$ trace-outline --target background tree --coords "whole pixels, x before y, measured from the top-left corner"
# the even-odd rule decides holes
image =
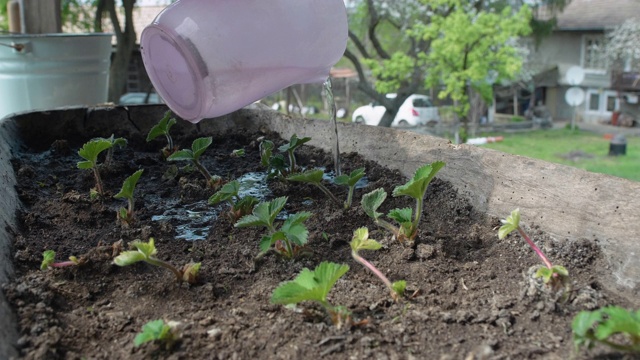
[[[448,8],[446,16],[434,16],[429,24],[416,27],[411,35],[431,43],[430,52],[420,55],[420,60],[429,66],[426,82],[427,86],[443,85],[438,96],[442,98],[449,97],[454,101],[454,109],[462,121],[468,134],[468,124],[469,100],[472,92],[477,92],[487,103],[493,99],[493,83],[514,78],[520,72],[523,62],[517,41],[519,37],[528,35],[530,31],[529,21],[531,16],[530,10],[525,5],[515,12],[508,6],[499,11],[483,8],[481,3],[470,4],[463,0],[433,0],[429,2]]]
[[[614,69],[623,70],[628,70],[632,69],[639,70],[638,66],[640,58],[640,19],[636,18],[626,19],[624,23],[610,30],[606,34],[606,47],[604,53],[608,61]]]

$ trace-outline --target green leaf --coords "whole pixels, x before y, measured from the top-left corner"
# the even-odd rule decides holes
[[[308,170],[304,172],[291,175],[287,177],[287,180],[292,181],[302,182],[314,184],[319,184],[323,181],[324,171],[320,169],[311,169],[313,170]]]
[[[403,296],[406,288],[406,282],[405,280],[401,280],[393,283],[392,284],[392,288],[395,293],[400,296]]]
[[[403,224],[408,222],[411,223],[412,221],[412,208],[408,208],[396,209],[398,208],[390,210],[390,211],[387,216],[400,224]]]
[[[244,149],[236,149],[232,151],[231,156],[234,157],[241,157],[245,156],[246,153]]]
[[[110,141],[105,139],[94,139],[84,144],[82,148],[77,152],[81,157],[87,161],[78,162],[78,168],[85,169],[91,168],[95,166],[97,162],[97,158],[100,153],[105,150],[110,148],[112,145]],[[89,167],[85,167],[88,166],[85,162],[89,162]]]
[[[311,140],[311,138],[310,137],[298,138],[296,134],[293,134],[290,139],[290,142],[279,147],[279,151],[284,152],[294,151],[296,148]]]
[[[376,220],[383,214],[376,211],[382,204],[386,200],[387,194],[382,187],[364,195],[361,200],[361,205],[366,214],[375,220]]]
[[[225,201],[231,201],[235,195],[237,198],[240,187],[240,184],[238,180],[234,180],[223,185],[221,189],[209,198],[208,202],[210,205],[214,205],[220,202]]]
[[[192,150],[187,149],[183,149],[175,152],[168,157],[167,158],[168,161],[194,161],[195,158],[193,153]]]
[[[259,246],[260,252],[263,253],[268,251],[271,247],[277,240],[274,238],[279,237],[280,237],[284,238],[284,234],[280,232],[276,232],[276,233],[270,236],[263,236],[260,241]]]
[[[501,220],[503,225],[499,228],[498,235],[499,239],[504,239],[507,235],[513,231],[518,229],[520,220],[520,210],[515,208],[511,213],[506,219]]]
[[[119,254],[115,259],[114,257],[114,263],[119,266],[126,266],[131,265],[137,262],[143,261],[147,260],[144,254],[138,251],[124,251]]]
[[[394,189],[392,195],[395,197],[403,195],[416,199],[423,199],[429,184],[439,170],[445,166],[445,163],[441,161],[437,161],[433,163],[425,165],[417,169],[412,179],[404,185],[399,186]]]
[[[595,311],[591,312],[587,311],[582,311],[574,317],[572,322],[573,340],[576,350],[582,346],[589,348],[593,347],[594,343],[591,339],[591,335],[594,325],[598,323],[602,320],[602,315],[600,311]]]
[[[156,254],[157,252],[154,242],[154,238],[150,238],[148,242],[146,243],[139,240],[137,240],[133,241],[131,245],[135,247],[140,252],[143,254],[148,258]]]
[[[132,199],[134,190],[137,183],[140,177],[144,170],[140,169],[126,179],[125,180],[119,193],[113,196],[116,198],[121,198]]]
[[[239,227],[264,226],[269,228],[273,226],[273,222],[278,214],[286,204],[287,197],[280,197],[268,202],[262,202],[255,206],[251,215],[247,215],[241,218],[234,226]]]
[[[261,157],[261,163],[263,167],[270,167],[270,160],[272,156],[273,150],[275,146],[273,142],[269,140],[262,140],[264,141],[260,142],[259,149]]]
[[[302,224],[313,214],[309,212],[300,212],[302,213],[297,213],[287,218],[281,228],[281,230],[290,241],[299,246],[302,246],[308,242],[308,229]]]
[[[630,335],[633,338],[640,340],[640,318],[637,313],[615,306],[610,306],[602,309],[601,312],[607,315],[607,319],[598,326],[596,327],[595,336],[598,340],[604,340],[615,334],[622,333]]]
[[[201,267],[201,263],[199,262],[197,263],[190,263],[184,266],[182,270],[183,275],[182,276],[183,281],[192,284],[196,283],[197,281],[198,274]]]
[[[212,143],[212,137],[203,137],[197,139],[193,141],[192,145],[193,157],[197,160]]]
[[[169,341],[173,336],[171,333],[171,327],[162,320],[158,319],[159,320],[150,321],[144,325],[143,325],[141,333],[138,333],[134,339],[134,346],[137,347],[147,342],[158,340],[162,340]]]
[[[77,168],[80,169],[92,169],[94,165],[91,161],[81,161],[77,163]]]
[[[47,250],[43,252],[43,260],[40,267],[41,270],[46,270],[53,262],[54,264],[56,254],[55,251],[51,250]]]
[[[355,186],[358,181],[365,175],[365,168],[363,167],[364,168],[359,168],[353,171],[349,174],[347,175],[343,175],[339,176],[334,179],[334,183],[338,185]]]
[[[270,301],[275,304],[294,304],[305,300],[317,301],[326,306],[326,298],[329,292],[336,282],[341,277],[349,270],[349,266],[324,261],[312,271],[305,267],[298,276],[292,281],[281,284],[274,292]]]
[[[171,111],[167,111],[164,116],[159,123],[152,127],[146,139],[147,143],[159,136],[168,134],[171,127],[176,123],[176,118],[171,118]]]
[[[368,228],[364,227],[355,230],[350,245],[351,249],[357,253],[358,251],[363,250],[376,250],[381,249],[382,245],[376,241],[368,238],[369,234],[368,232]]]

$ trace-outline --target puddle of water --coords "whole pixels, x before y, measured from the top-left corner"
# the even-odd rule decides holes
[[[176,239],[191,241],[205,240],[208,236],[212,221],[216,219],[222,211],[229,206],[226,202],[215,206],[210,206],[207,199],[188,204],[181,204],[177,201],[173,201],[169,202],[165,205],[167,209],[163,214],[152,216],[152,221],[166,221],[173,225]],[[240,182],[239,195],[242,197],[251,195],[262,201],[271,193],[267,185],[266,173],[253,172],[245,174],[237,180]]]

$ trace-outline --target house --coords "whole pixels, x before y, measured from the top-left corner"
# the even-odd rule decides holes
[[[622,69],[609,63],[604,55],[605,47],[606,31],[621,24],[627,19],[640,16],[640,1],[634,0],[572,0],[562,13],[557,16],[557,26],[551,35],[543,39],[536,50],[532,52],[528,60],[529,65],[538,70],[534,80],[535,86],[542,94],[543,101],[555,119],[571,119],[574,109],[565,101],[565,94],[571,85],[567,80],[567,72],[574,66],[580,66],[584,72],[584,79],[579,85],[585,92],[584,102],[576,108],[576,115],[585,122],[611,121],[613,113],[620,110],[621,106],[632,105],[624,103],[624,99],[633,98],[623,96],[626,91],[633,90],[633,81],[629,81],[629,74],[622,72],[631,70],[628,61]],[[545,16],[540,12],[538,16]]]

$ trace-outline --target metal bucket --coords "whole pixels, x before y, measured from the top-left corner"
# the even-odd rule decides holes
[[[12,113],[37,110],[48,110],[61,107],[77,105],[92,105],[106,102],[108,94],[108,81],[110,62],[112,34],[97,33],[95,34],[37,34],[0,35],[0,118]]]

